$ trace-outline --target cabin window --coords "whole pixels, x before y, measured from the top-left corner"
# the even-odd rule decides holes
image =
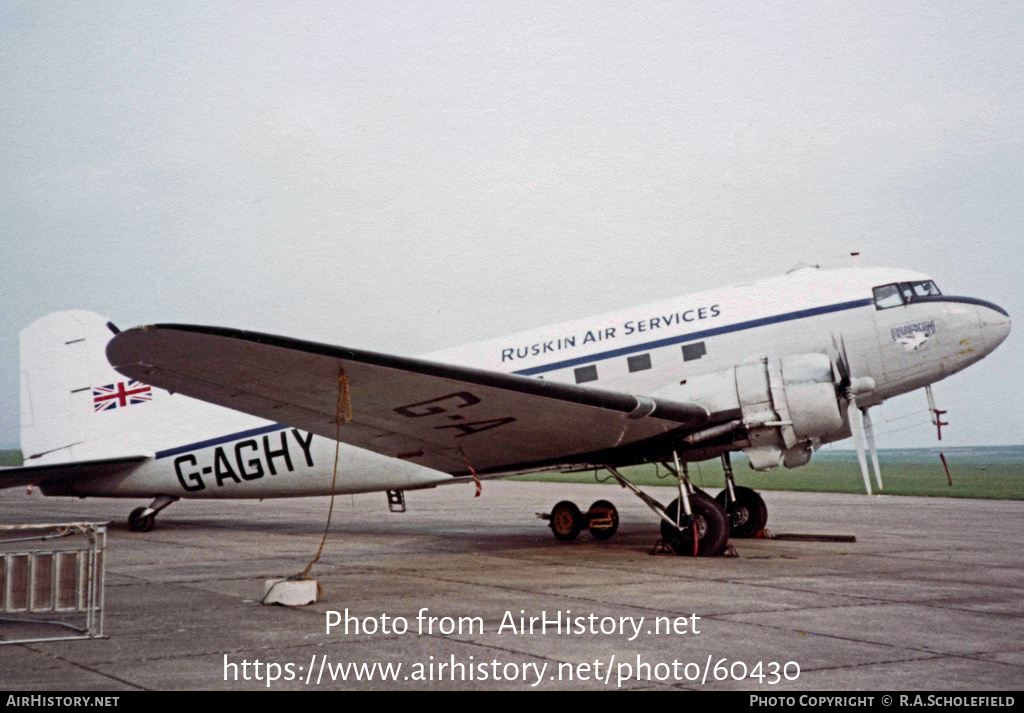
[[[574,370],[575,378],[577,384],[598,380],[597,368],[595,364],[583,367],[579,367]]]
[[[627,361],[629,373],[645,370],[648,370],[652,368],[651,358],[649,353],[642,354],[628,357]]]
[[[699,359],[706,354],[706,349],[704,341],[691,344],[686,344],[682,346],[682,352],[684,361],[689,361]]]

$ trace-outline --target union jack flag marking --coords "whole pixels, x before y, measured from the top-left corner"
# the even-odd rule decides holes
[[[93,388],[94,412],[111,410],[116,408],[150,401],[152,396],[151,387],[134,380]]]

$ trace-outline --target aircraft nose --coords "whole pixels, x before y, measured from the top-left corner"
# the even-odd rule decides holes
[[[989,351],[993,350],[1007,338],[1011,328],[1011,320],[1007,312],[994,304],[989,303],[978,307],[978,313],[983,339]]]

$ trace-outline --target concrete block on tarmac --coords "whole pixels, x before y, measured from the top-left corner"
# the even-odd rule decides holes
[[[276,604],[287,606],[301,606],[316,603],[319,597],[319,588],[317,580],[311,579],[292,580],[288,579],[265,580],[265,589],[262,603],[267,605]]]

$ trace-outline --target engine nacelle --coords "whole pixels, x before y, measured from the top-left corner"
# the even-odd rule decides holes
[[[810,458],[812,441],[841,429],[844,422],[833,379],[832,362],[826,354],[808,353],[746,362],[723,370],[689,379],[683,384],[654,393],[675,400],[696,403],[706,407],[713,414],[729,414],[741,421],[747,436],[740,444],[755,470],[764,470],[782,465],[793,467],[805,464]]]

